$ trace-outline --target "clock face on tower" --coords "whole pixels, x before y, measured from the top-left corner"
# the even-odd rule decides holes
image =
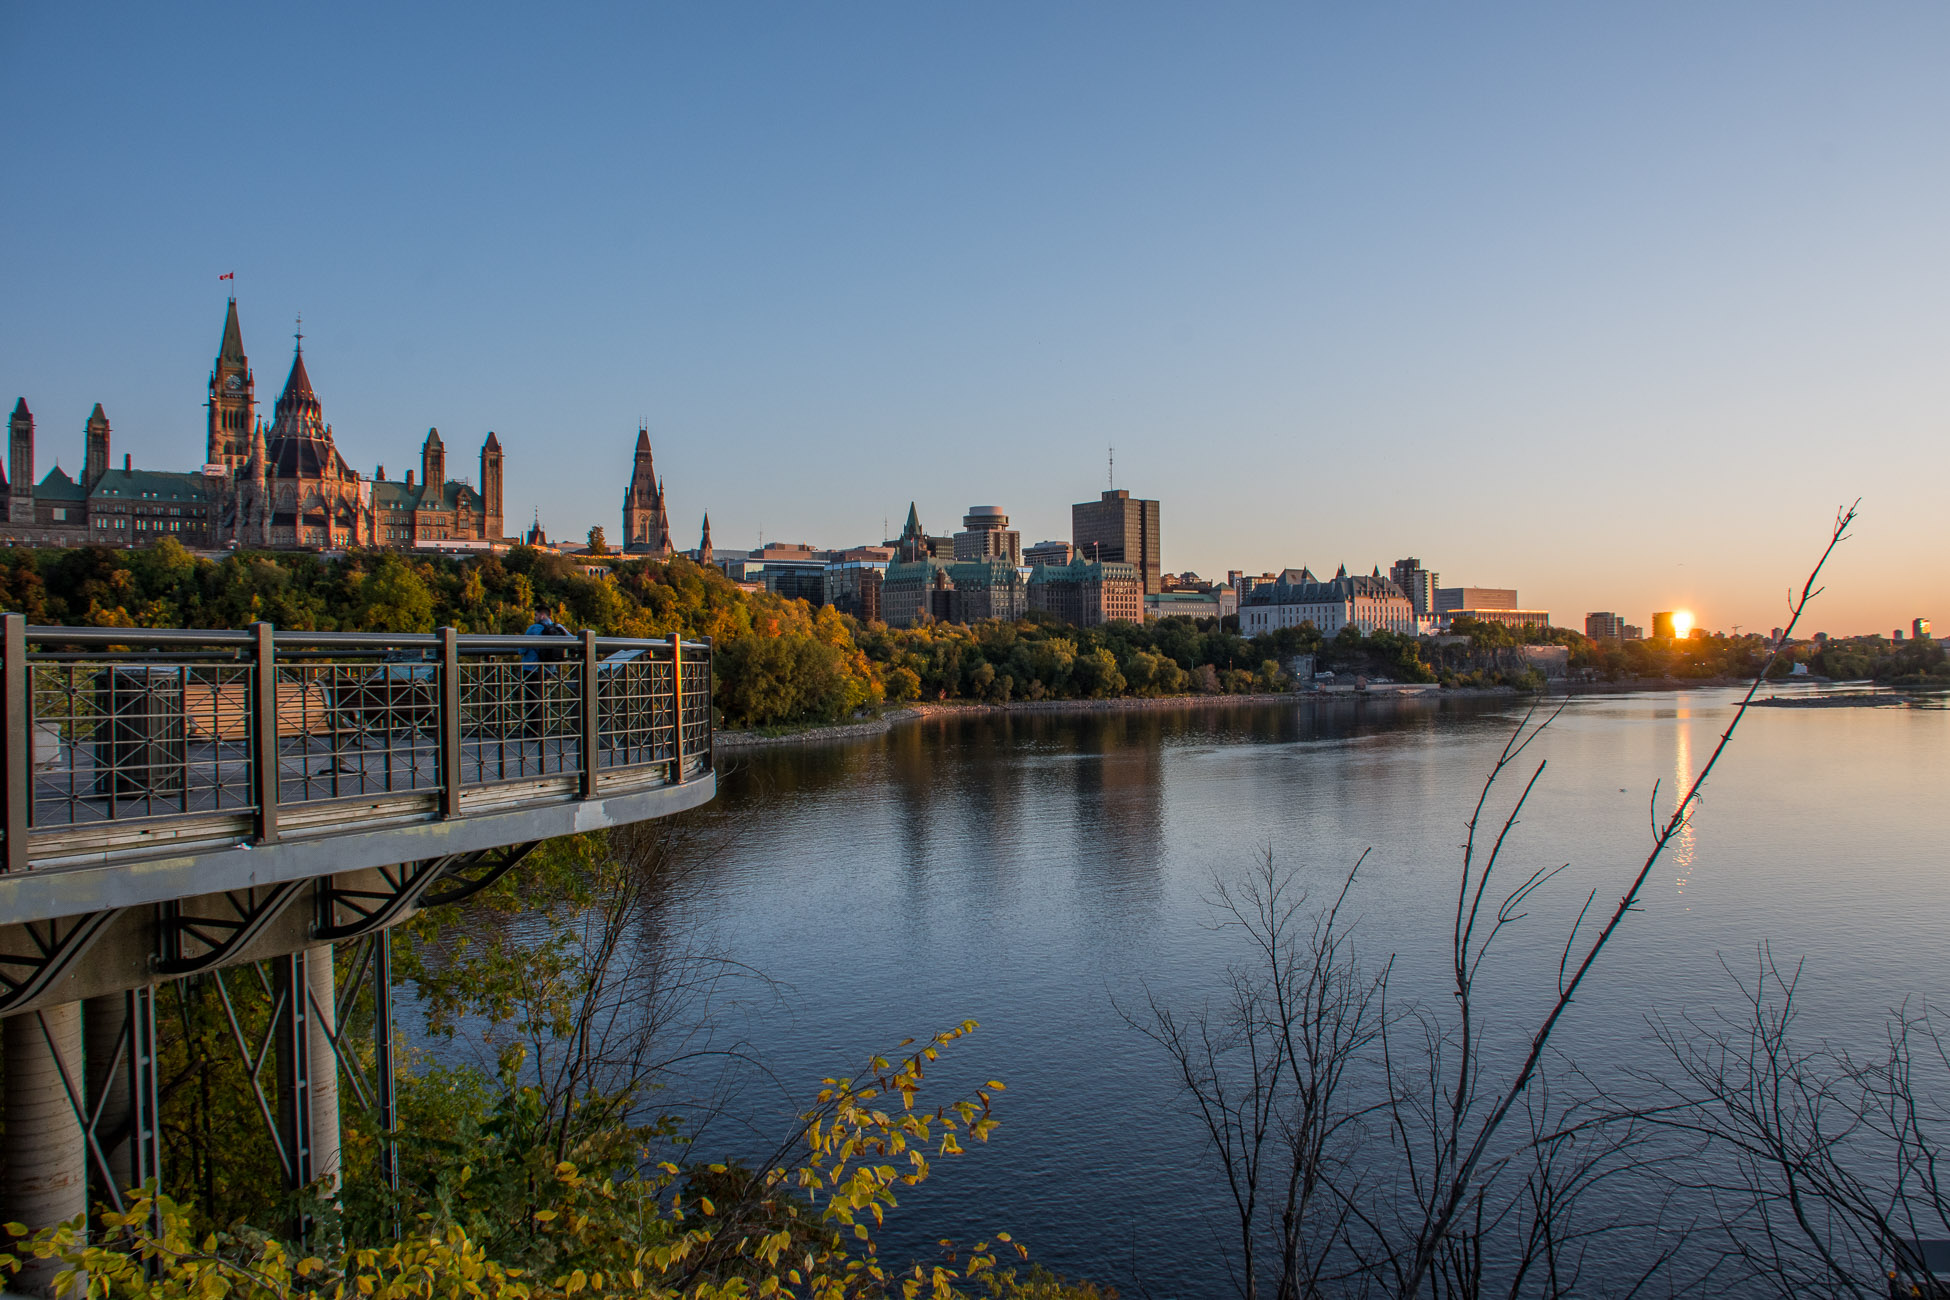
[[[232,392],[240,391],[242,384],[242,376],[233,373],[227,376],[224,382],[226,389]]]

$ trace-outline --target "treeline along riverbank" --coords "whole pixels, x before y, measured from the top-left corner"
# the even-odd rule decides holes
[[[502,555],[456,558],[355,551],[341,556],[240,552],[209,559],[167,540],[149,550],[16,550],[0,553],[0,605],[39,623],[93,626],[231,628],[260,620],[305,630],[521,632],[541,604],[572,626],[610,635],[711,637],[716,644],[716,700],[725,726],[743,727],[830,723],[885,704],[958,701],[988,703],[1277,693],[1294,687],[1288,668],[1296,656],[1313,654],[1315,669],[1374,680],[1437,684],[1445,688],[1542,687],[1545,680],[1507,652],[1525,642],[1567,646],[1570,678],[1591,683],[1648,680],[1707,681],[1752,675],[1766,657],[1762,637],[1602,644],[1564,628],[1518,630],[1474,623],[1439,641],[1347,629],[1328,639],[1306,625],[1252,638],[1239,636],[1235,620],[1170,619],[1081,630],[1036,614],[1019,621],[895,629],[764,592],[746,592],[714,569],[681,559],[584,561],[520,546]],[[1794,648],[1775,668],[1784,675],[1802,661],[1817,675],[1909,683],[1950,682],[1941,645],[1862,639]]]

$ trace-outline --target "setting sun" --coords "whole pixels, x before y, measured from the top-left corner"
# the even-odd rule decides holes
[[[1694,623],[1694,618],[1690,611],[1674,611],[1673,618],[1674,637],[1679,638],[1685,638],[1689,636]]]

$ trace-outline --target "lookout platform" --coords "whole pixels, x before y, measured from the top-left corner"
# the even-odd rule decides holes
[[[154,1016],[157,991],[171,982],[255,964],[274,1003],[266,1041],[252,1043],[233,1022],[292,1189],[337,1179],[338,1078],[347,1061],[335,1030],[360,984],[375,1001],[380,1079],[354,1085],[391,1129],[390,928],[429,904],[457,901],[492,882],[543,839],[667,816],[710,801],[716,791],[709,642],[612,638],[338,633],[279,631],[266,624],[226,631],[31,627],[11,613],[0,619],[0,1042],[4,1042],[4,1141],[0,1141],[0,1217],[42,1227],[100,1205],[120,1209],[121,1191],[158,1173]],[[335,989],[334,945],[352,943],[360,955],[351,991]]]

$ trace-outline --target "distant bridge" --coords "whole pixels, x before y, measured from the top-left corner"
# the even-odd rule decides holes
[[[0,854],[0,1041],[4,1041],[4,1140],[0,1142],[0,1219],[44,1227],[102,1203],[119,1209],[120,1191],[160,1172],[155,1025],[157,989],[170,980],[215,972],[235,1045],[253,1079],[289,1188],[338,1176],[340,1075],[385,1131],[393,1129],[389,929],[425,906],[459,900],[490,884],[545,838],[662,817],[708,802],[715,794],[710,643],[641,639],[409,634],[158,630],[34,627],[14,614],[0,616]],[[246,1033],[220,972],[254,963],[272,1002],[269,1029]],[[336,1031],[362,990],[374,1000],[376,1071],[364,1075]],[[345,989],[334,981],[334,944],[357,944]],[[381,1152],[381,1177],[397,1179],[389,1147]]]

